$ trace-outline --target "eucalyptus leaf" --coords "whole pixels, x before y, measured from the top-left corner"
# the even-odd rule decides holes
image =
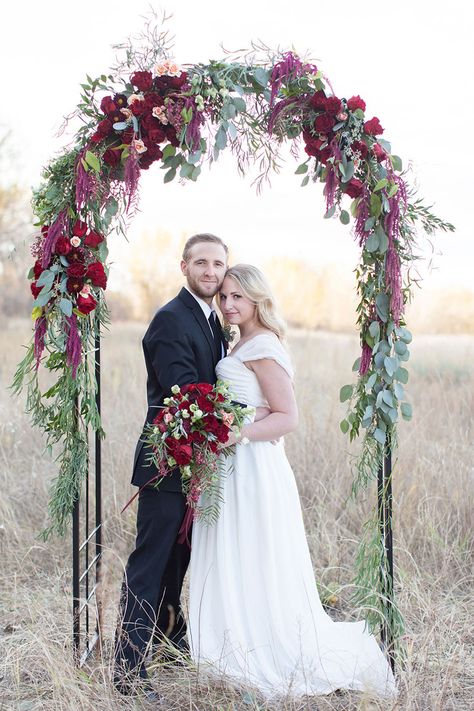
[[[72,314],[72,303],[69,299],[63,298],[61,298],[59,302],[59,307],[62,312],[67,316],[71,316]]]
[[[394,347],[395,351],[398,355],[402,355],[406,353],[407,349],[407,348],[406,344],[402,341],[400,340],[395,342],[395,346]]]
[[[164,178],[164,183],[167,183],[172,181],[176,176],[176,168],[171,168],[165,173]]]
[[[309,182],[309,177],[307,174],[303,179],[301,183],[301,187],[305,187]]]
[[[45,291],[44,288],[35,300],[33,304],[33,307],[40,307],[44,306],[48,303],[51,298],[53,294],[51,290],[49,290]]]
[[[176,147],[170,144],[168,144],[164,147],[163,152],[163,161],[167,160],[170,157],[175,155],[176,153]]]
[[[395,379],[404,384],[407,384],[409,377],[409,373],[407,369],[403,367],[399,367],[396,371],[394,375],[395,375]]]
[[[190,176],[190,178],[192,181],[196,181],[199,176],[201,172],[201,167],[199,166],[195,166]]]
[[[347,433],[350,427],[349,422],[345,419],[343,419],[340,423],[340,427],[341,431],[345,434]]]
[[[358,371],[360,367],[361,359],[359,356],[354,362],[352,367],[352,371],[355,372],[357,372]]]
[[[339,394],[340,402],[342,403],[350,399],[352,395],[353,391],[353,385],[349,384],[343,386],[340,391],[340,396]]]
[[[380,325],[378,321],[372,321],[369,327],[369,331],[372,337],[377,341],[379,340],[380,336]]]
[[[378,428],[376,428],[373,434],[373,436],[380,444],[384,445],[386,441],[386,434],[382,429]]]
[[[334,205],[325,213],[324,218],[325,219],[329,219],[334,216],[336,208],[336,206]]]
[[[412,408],[411,404],[405,402],[401,404],[401,412],[403,419],[407,421],[411,420],[412,416]]]
[[[186,178],[190,177],[194,168],[193,164],[189,163],[185,163],[181,166],[180,171],[180,177]]]
[[[400,157],[395,155],[391,155],[390,158],[393,168],[395,171],[400,172],[402,171],[403,167],[402,161]]]
[[[41,274],[36,282],[37,287],[48,285],[48,288],[51,288],[55,278],[55,274],[49,269],[45,269]]]
[[[297,168],[295,172],[296,175],[300,174],[304,174],[307,173],[308,169],[308,165],[305,161],[305,163],[300,164]]]
[[[378,225],[376,232],[379,241],[378,250],[379,253],[383,254],[387,251],[389,244],[388,237],[382,227]]]
[[[393,407],[394,402],[393,401],[393,396],[392,394],[389,390],[385,389],[381,391],[382,393],[382,398],[385,403],[391,407]]]
[[[256,82],[262,87],[266,87],[270,77],[270,72],[262,68],[257,68],[251,73]]]
[[[379,240],[378,236],[376,232],[375,232],[370,235],[369,236],[365,242],[364,248],[369,252],[372,253],[378,250],[379,244]]]
[[[402,385],[398,382],[397,382],[393,385],[394,393],[398,400],[402,400],[404,397],[404,390],[403,385]]]
[[[383,292],[377,294],[375,301],[377,314],[383,322],[387,322],[388,318],[389,298],[387,294]]]
[[[364,227],[364,231],[369,232],[374,226],[376,221],[374,217],[369,217],[365,222]]]
[[[216,135],[215,142],[216,147],[220,150],[222,150],[226,147],[227,143],[227,135],[225,130],[221,127],[217,131]]]
[[[245,112],[246,110],[246,104],[244,100],[242,98],[238,97],[234,97],[232,100],[235,107],[238,112]]]

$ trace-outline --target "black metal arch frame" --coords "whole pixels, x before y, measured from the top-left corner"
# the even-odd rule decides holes
[[[86,474],[82,495],[75,501],[72,519],[72,543],[73,565],[72,598],[73,624],[73,647],[76,664],[82,666],[94,649],[101,645],[101,623],[102,619],[100,598],[98,594],[101,574],[102,550],[102,502],[101,479],[101,440],[97,431],[94,439],[95,461],[94,486],[92,491],[89,469]],[[96,406],[100,416],[101,410],[100,369],[100,333],[96,330],[95,343]],[[76,400],[76,412],[79,404]],[[83,538],[81,542],[81,527]]]
[[[84,498],[82,510],[80,497],[75,503],[73,514],[72,539],[73,561],[73,642],[76,663],[81,666],[97,646],[101,645],[101,602],[97,594],[101,576],[102,538],[101,456],[101,439],[96,431],[94,444],[95,450],[95,470],[93,506],[91,506],[91,488],[88,470],[84,485]],[[380,573],[386,609],[386,615],[380,626],[381,639],[393,670],[395,670],[395,643],[389,621],[393,613],[394,606],[392,512],[392,455],[390,442],[383,463],[378,472],[377,485],[378,515],[379,535],[385,554],[381,556]],[[95,340],[95,356],[96,402],[99,415],[101,411],[100,347],[100,334],[97,330]],[[80,534],[81,512],[83,520],[84,538],[82,542]],[[81,617],[85,615],[83,630],[81,634]],[[93,606],[94,616],[90,611]]]

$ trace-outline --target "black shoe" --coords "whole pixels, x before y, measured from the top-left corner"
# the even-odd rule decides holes
[[[148,703],[152,703],[156,706],[164,705],[165,702],[163,697],[147,682],[143,684],[137,683],[133,684],[118,680],[114,680],[114,686],[117,692],[125,696],[140,698]]]

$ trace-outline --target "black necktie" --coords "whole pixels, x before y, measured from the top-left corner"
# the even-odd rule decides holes
[[[208,320],[214,337],[215,353],[217,360],[220,360],[222,352],[221,347],[221,338],[220,331],[217,324],[215,312],[211,312]]]

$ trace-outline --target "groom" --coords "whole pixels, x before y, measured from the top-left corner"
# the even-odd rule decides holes
[[[157,473],[156,467],[147,465],[150,452],[140,439],[135,454],[132,484],[141,488],[138,499],[136,546],[127,563],[122,589],[120,623],[116,633],[114,682],[118,690],[124,693],[133,693],[133,682],[137,677],[147,679],[145,657],[153,636],[166,636],[179,651],[187,648],[185,637],[186,627],[180,604],[180,594],[190,555],[189,546],[176,541],[185,512],[185,498],[182,493],[179,469],[166,476],[157,489],[147,484]],[[219,320],[212,308],[212,300],[222,284],[227,266],[228,248],[219,237],[205,233],[191,236],[184,247],[181,268],[187,282],[177,296],[156,313],[143,339],[143,348],[147,373],[147,389],[148,409],[145,424],[152,422],[174,384],[182,385],[200,382],[215,383],[215,365],[225,354],[226,348]]]

